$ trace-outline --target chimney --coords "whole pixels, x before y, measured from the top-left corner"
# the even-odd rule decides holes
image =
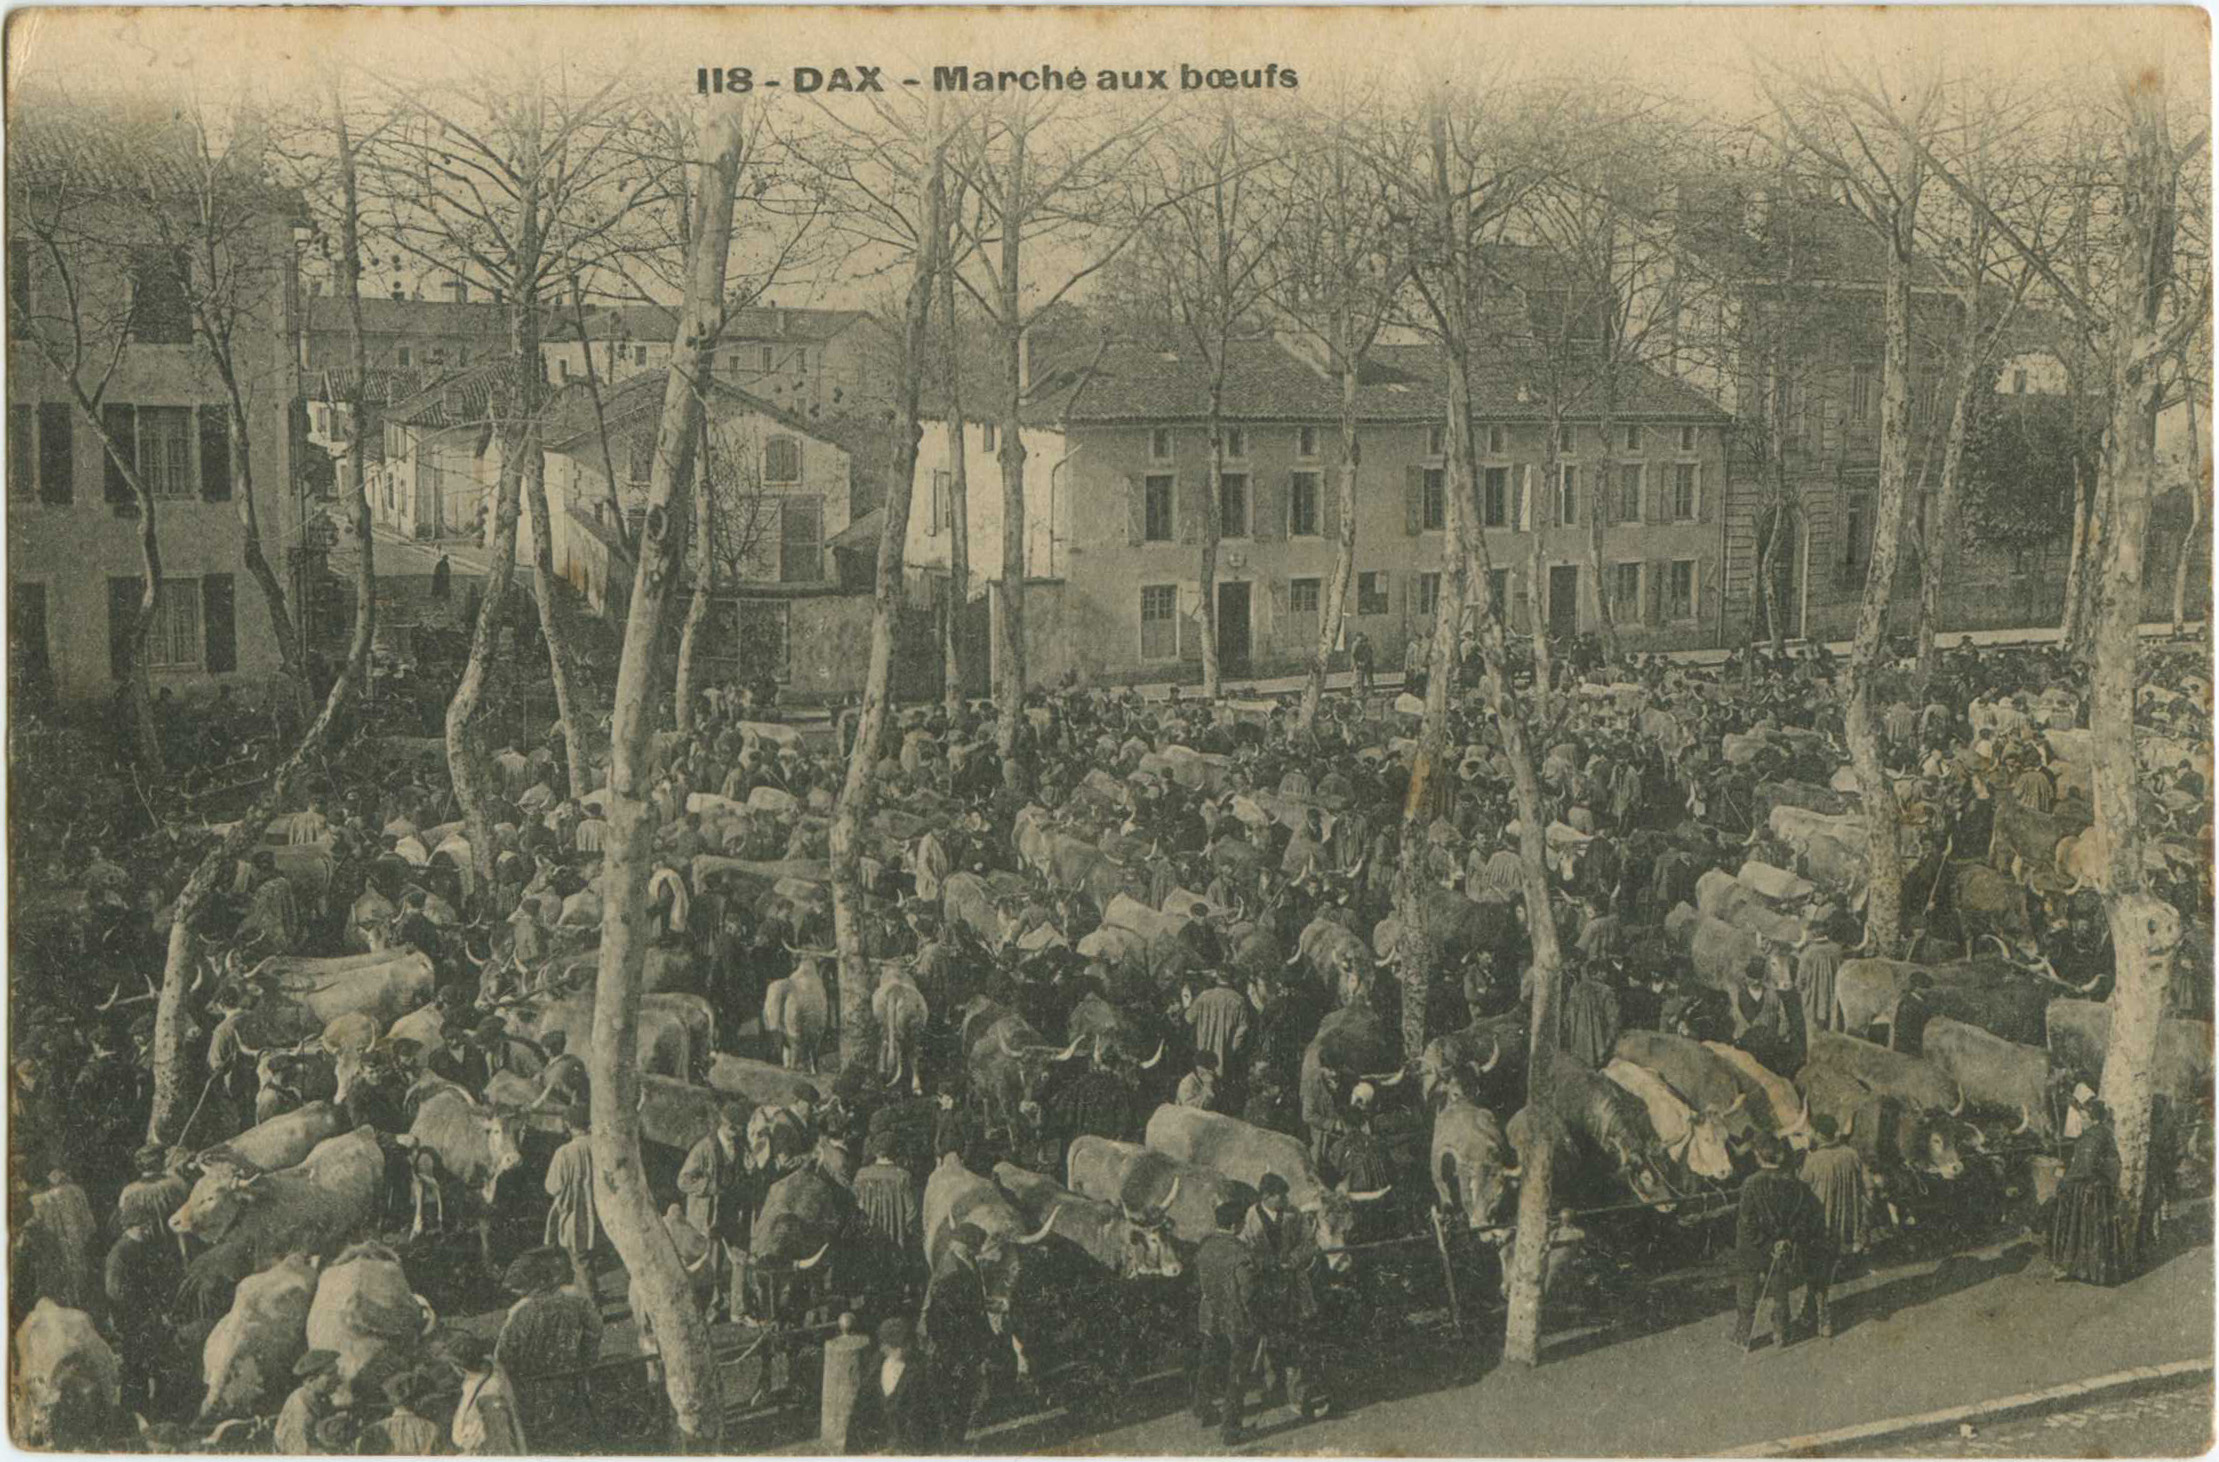
[[[459,278],[447,282],[446,287],[452,302],[458,303],[467,303],[469,296],[469,291],[467,281]]]

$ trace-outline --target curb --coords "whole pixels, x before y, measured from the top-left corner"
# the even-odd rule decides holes
[[[1723,1452],[1724,1457],[1774,1457],[1836,1454],[1854,1448],[1863,1449],[1950,1431],[1964,1423],[1990,1423],[2027,1418],[2082,1405],[2211,1383],[2214,1371],[2213,1357],[2126,1370],[2017,1395],[1806,1435],[1784,1438]]]

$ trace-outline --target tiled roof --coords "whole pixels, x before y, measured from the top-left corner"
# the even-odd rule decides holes
[[[371,367],[364,376],[361,397],[366,404],[376,405],[405,400],[424,391],[441,378],[443,371],[424,368],[389,368]],[[348,368],[303,369],[302,376],[305,395],[313,402],[343,404],[351,402],[354,396],[354,373]]]
[[[781,340],[812,343],[833,338],[864,317],[862,311],[779,308],[759,306],[739,310],[728,322],[721,337],[723,341]],[[677,336],[678,308],[651,304],[588,305],[585,312],[585,336],[592,340],[671,341]],[[577,341],[580,337],[576,316],[566,309],[550,322],[545,338],[550,342]]]
[[[626,438],[636,430],[657,428],[669,371],[657,369],[642,371],[601,388],[602,413],[613,438]],[[556,393],[543,416],[542,439],[547,450],[563,451],[587,442],[597,444],[599,426],[590,389],[583,383],[574,383]],[[798,433],[844,446],[840,440],[820,424],[809,422],[778,406],[720,380],[712,380],[710,407],[759,413]]]
[[[206,193],[196,136],[170,104],[143,99],[94,104],[51,93],[26,94],[18,90],[9,96],[6,160],[11,181],[21,184],[56,184],[140,191],[182,200]],[[299,191],[275,185],[255,159],[251,141],[237,141],[219,161],[223,171],[215,186],[229,205],[245,200],[264,212],[299,220],[307,212]]]
[[[437,429],[485,423],[493,414],[497,402],[514,384],[514,363],[503,361],[451,373],[427,388],[388,407],[384,419],[396,424]]]
[[[507,307],[499,302],[401,299],[382,298],[365,294],[361,300],[364,331],[371,334],[398,334],[497,339],[506,337],[509,330]],[[318,295],[307,300],[308,329],[313,333],[343,335],[352,330],[345,301],[334,295]]]
[[[1072,423],[1195,420],[1205,416],[1210,384],[1209,364],[1198,354],[1123,341],[1104,352],[1091,368],[1058,366],[1072,378],[1047,405],[1049,414]],[[1236,421],[1333,421],[1340,411],[1338,383],[1274,339],[1256,338],[1232,343],[1223,400],[1225,418]],[[1373,348],[1360,378],[1356,411],[1360,419],[1374,422],[1431,421],[1445,412],[1447,372],[1440,350],[1429,345],[1384,345]],[[1546,415],[1536,372],[1523,368],[1514,352],[1489,352],[1473,361],[1474,411],[1484,419],[1541,419]],[[1723,413],[1703,395],[1646,367],[1626,366],[1620,375],[1619,415],[1629,418],[1723,419]],[[1592,417],[1592,403],[1580,402],[1567,414]]]

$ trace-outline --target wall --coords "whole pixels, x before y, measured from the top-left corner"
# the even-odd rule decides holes
[[[1208,478],[1207,432],[1190,425],[1175,430],[1171,463],[1151,462],[1149,431],[1138,427],[1084,428],[1077,435],[1066,597],[1070,639],[1060,656],[1094,679],[1158,679],[1198,674],[1199,641],[1192,621],[1182,619],[1180,658],[1141,660],[1141,587],[1175,585],[1183,617],[1198,609],[1198,526],[1191,519]],[[1317,578],[1321,605],[1335,562],[1339,448],[1337,430],[1318,424],[1315,459],[1300,459],[1295,425],[1250,426],[1246,457],[1225,469],[1249,474],[1251,524],[1247,534],[1228,533],[1219,547],[1217,580],[1251,583],[1252,674],[1292,673],[1315,651],[1316,619],[1292,613],[1291,580]],[[1440,569],[1442,531],[1409,531],[1410,472],[1439,464],[1428,452],[1428,427],[1410,424],[1366,427],[1357,485],[1356,580],[1351,586],[1347,632],[1368,634],[1383,665],[1399,663],[1407,638],[1431,627],[1417,580]],[[1629,648],[1712,644],[1717,620],[1723,437],[1719,427],[1703,427],[1698,432],[1699,513],[1692,523],[1612,523],[1604,528],[1605,562],[1641,562],[1645,586],[1674,559],[1697,564],[1698,611],[1684,622],[1625,626]],[[1573,460],[1583,465],[1577,526],[1545,530],[1547,562],[1576,566],[1581,584],[1577,623],[1582,632],[1598,627],[1591,596],[1587,526],[1599,444],[1593,426],[1579,429]],[[1176,478],[1173,541],[1134,542],[1133,496],[1150,474],[1166,472]],[[1480,531],[1487,561],[1506,571],[1514,601],[1524,602],[1533,536],[1508,527]],[[1528,469],[1538,479],[1544,439],[1539,426],[1507,426],[1501,453],[1483,452],[1479,468],[1503,467],[1513,486]],[[1677,460],[1677,428],[1650,424],[1638,452],[1613,457],[1645,464],[1647,494],[1662,491]],[[1288,482],[1296,470],[1319,474],[1319,534],[1290,537],[1285,533]],[[1362,614],[1357,592],[1365,571],[1385,574],[1385,602]]]
[[[104,498],[105,456],[96,431],[70,406],[71,501],[66,505],[11,491],[5,517],[10,581],[44,586],[48,655],[61,699],[89,703],[111,696],[109,578],[140,575],[137,516],[121,516]],[[208,692],[218,681],[250,685],[277,674],[282,662],[262,592],[246,571],[238,502],[166,497],[157,501],[156,520],[165,580],[232,575],[235,671],[214,675],[201,668],[153,672],[151,684],[187,696]],[[289,403],[299,395],[289,327],[292,281],[287,271],[244,322],[235,343],[236,365],[248,402],[252,473],[263,545],[291,596],[283,550],[298,539]],[[108,404],[197,407],[227,399],[202,346],[133,343],[122,349],[104,398]],[[64,379],[52,372],[34,344],[13,339],[7,347],[7,396],[10,406],[61,406],[71,400]],[[91,320],[119,318],[124,280],[80,258],[78,279]],[[290,231],[275,222],[256,240],[276,257],[290,258]],[[60,285],[34,258],[33,303]],[[90,348],[104,366],[113,337],[91,339]],[[195,481],[201,465],[196,441],[190,454]],[[38,460],[32,440],[20,444]]]
[[[1070,450],[1061,431],[1028,428],[1020,437],[1026,449],[1026,573],[1029,578],[1054,578],[1062,575],[1073,520],[1071,498],[1077,461],[1064,465]],[[964,427],[967,490],[968,556],[975,594],[978,583],[1000,579],[1002,564],[1003,491],[998,460],[986,444],[987,426],[972,422]],[[922,424],[905,556],[911,567],[946,569],[951,557],[949,526],[934,514],[935,474],[953,471],[949,423],[930,420]]]

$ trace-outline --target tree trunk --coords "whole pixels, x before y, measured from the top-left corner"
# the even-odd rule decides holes
[[[151,1049],[154,1086],[147,1141],[166,1146],[179,1142],[206,1086],[192,1083],[196,1068],[186,997],[194,973],[194,926],[220,879],[261,836],[264,828],[290,794],[309,758],[320,750],[339,711],[365,671],[374,636],[376,595],[371,509],[365,479],[363,384],[368,368],[359,297],[360,254],[354,150],[336,85],[332,89],[342,206],[338,296],[347,302],[353,387],[350,471],[355,484],[354,517],[361,554],[357,571],[355,624],[347,662],[327,694],[325,704],[290,756],[273,773],[259,798],[216,848],[202,858],[177,899],[167,944]]]
[[[1026,681],[1024,616],[1026,539],[1025,450],[1022,435],[1026,361],[1020,275],[1022,222],[1025,216],[1027,134],[1020,128],[1012,132],[1010,158],[1001,205],[1002,227],[999,314],[1003,335],[1004,393],[999,462],[1003,493],[1001,582],[997,603],[998,662],[996,679],[997,743],[1006,787],[1018,787],[1021,773],[1014,757],[1019,726],[1023,718]]]
[[[2113,1117],[2120,1161],[2121,1225],[2131,1252],[2139,1253],[2150,1197],[2150,1152],[2157,1058],[2171,961],[2182,931],[2178,914],[2148,891],[2137,789],[2135,706],[2147,528],[2156,472],[2155,440],[2163,393],[2158,325],[2168,293],[2175,228],[2177,163],[2167,124],[2162,74],[2137,80],[2125,93],[2129,140],[2122,212],[2131,232],[2120,257],[2110,399],[2112,415],[2104,440],[2101,554],[2089,629],[2093,659],[2090,690],[2095,825],[2105,853],[2100,872],[2115,948],[2115,984],[2101,1095]]]
[[[312,693],[303,652],[281,582],[266,556],[260,531],[252,468],[252,441],[245,405],[228,352],[212,350],[212,356],[226,393],[232,443],[233,493],[241,526],[244,565],[263,596],[280,654],[282,672],[296,682],[302,707]],[[307,525],[303,514],[301,547],[305,549]],[[309,609],[304,601],[299,610],[305,619]]]
[[[585,321],[582,285],[574,275],[572,282],[573,316],[582,348],[586,382],[594,410],[606,481],[607,501],[612,516],[611,531],[627,552],[636,555],[638,546],[632,536],[619,494],[604,405]]]
[[[1337,539],[1334,563],[1321,607],[1321,621],[1313,662],[1302,693],[1296,727],[1306,730],[1314,725],[1334,650],[1339,640],[1354,575],[1356,536],[1356,486],[1360,452],[1356,411],[1356,391],[1361,361],[1351,349],[1353,332],[1349,314],[1344,309],[1336,328],[1341,397],[1339,422],[1341,451],[1337,472]]]
[[[699,385],[707,380],[722,307],[742,149],[737,98],[713,103],[704,128],[703,183],[687,260],[687,280],[673,360],[666,387],[615,696],[603,881],[604,914],[590,1055],[591,1126],[597,1212],[631,1278],[633,1304],[657,1338],[680,1451],[713,1450],[723,1431],[723,1399],[711,1338],[643,1170],[639,1116],[638,1026],[648,919],[646,890],[656,830],[648,799],[656,714],[662,703],[655,656],[685,554],[687,502],[704,409]]]
[[[1553,655],[1549,640],[1546,542],[1550,518],[1547,510],[1555,501],[1561,478],[1562,412],[1551,410],[1546,427],[1547,436],[1543,450],[1543,471],[1528,493],[1528,508],[1532,533],[1529,561],[1528,601],[1533,659],[1533,689],[1536,706],[1546,712],[1553,684]]]
[[[1209,397],[1207,428],[1210,446],[1210,461],[1205,483],[1198,564],[1201,655],[1201,694],[1205,700],[1214,700],[1222,693],[1216,618],[1216,572],[1219,543],[1223,532],[1222,503],[1223,454],[1222,397],[1223,356],[1220,352],[1213,374]]]
[[[2175,563],[2172,594],[2171,631],[2176,638],[2182,633],[2186,612],[2187,591],[2191,561],[2197,543],[2203,539],[2203,512],[2205,489],[2199,437],[2198,384],[2191,373],[2184,372],[2188,432],[2189,470],[2185,489],[2191,513],[2189,530],[2182,536]]]
[[[694,703],[698,697],[693,674],[700,640],[709,615],[714,589],[717,554],[714,538],[714,507],[715,486],[709,428],[705,410],[698,448],[698,466],[693,498],[693,591],[689,599],[677,653],[673,696],[674,724],[680,732],[690,733],[694,727]]]
[[[872,1015],[873,971],[864,949],[864,899],[860,879],[862,825],[874,795],[878,750],[888,727],[892,699],[891,672],[897,619],[903,598],[904,558],[918,453],[921,384],[935,272],[946,244],[943,220],[946,135],[941,106],[935,104],[930,122],[930,158],[920,183],[923,220],[904,312],[900,426],[890,490],[886,495],[876,576],[870,652],[858,726],[829,833],[830,875],[838,966],[839,1032],[843,1070],[869,1058],[877,1043]]]
[[[2075,503],[2075,515],[2060,640],[2070,661],[2081,662],[2088,652],[2089,627],[2098,585],[2089,567],[2102,561],[2104,523],[2097,510],[2096,484],[2088,481],[2076,441],[2073,460]]]
[[[1876,698],[1884,657],[1887,618],[1896,570],[1908,479],[1911,344],[1910,281],[1916,204],[1914,193],[1895,210],[1890,221],[1883,304],[1884,345],[1880,461],[1872,550],[1847,670],[1848,687],[1845,734],[1867,824],[1868,845],[1864,953],[1880,957],[1899,957],[1903,937],[1901,811],[1883,762]],[[1913,141],[1900,144],[1901,175],[1912,176],[1919,165]]]
[[[955,271],[952,255],[940,275],[940,301],[947,328],[946,347],[948,437],[950,446],[949,529],[949,588],[944,626],[944,673],[943,702],[952,721],[965,700],[961,646],[963,613],[968,604],[969,576],[967,446],[964,436],[961,343],[955,297]]]
[[[588,696],[575,677],[567,630],[562,617],[550,535],[551,515],[544,484],[544,460],[540,448],[540,435],[535,413],[528,417],[523,434],[522,490],[530,509],[535,537],[534,585],[540,625],[547,649],[558,720],[565,746],[570,797],[580,797],[592,789],[593,750],[583,740]]]
[[[1929,500],[1920,563],[1920,599],[1918,619],[1916,676],[1919,687],[1930,687],[1937,668],[1936,639],[1940,626],[1943,586],[1952,565],[1960,475],[1971,410],[1970,370],[1962,377],[1945,439],[1939,479],[1933,498]]]

